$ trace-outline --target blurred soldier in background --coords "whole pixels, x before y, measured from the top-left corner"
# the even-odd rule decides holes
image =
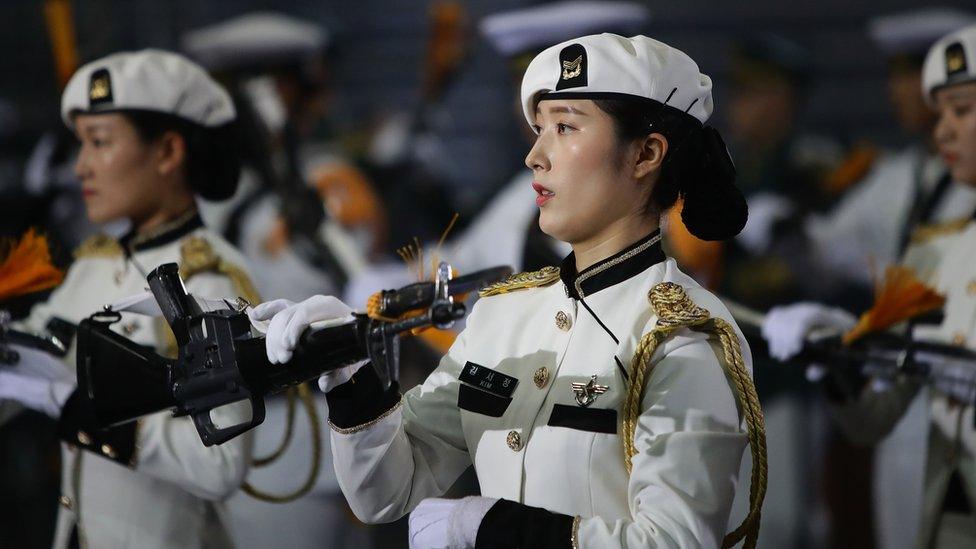
[[[246,144],[250,169],[229,208],[204,207],[204,214],[214,219],[231,241],[238,242],[254,269],[257,287],[265,298],[297,298],[309,292],[340,291],[348,278],[363,267],[374,236],[367,231],[358,243],[326,207],[336,186],[347,186],[375,208],[375,198],[368,182],[330,146],[313,144],[308,141],[327,113],[329,84],[325,53],[331,36],[319,26],[277,13],[246,14],[218,24],[189,31],[183,38],[183,49],[228,85],[247,118],[250,132]],[[334,212],[343,214],[341,201],[333,196]]]
[[[922,226],[947,222],[970,214],[976,206],[976,189],[953,181],[947,167],[936,152],[932,132],[936,118],[922,94],[922,66],[927,50],[937,39],[975,20],[974,14],[942,8],[927,8],[878,17],[869,21],[869,35],[887,59],[889,99],[901,129],[912,141],[900,151],[880,154],[868,173],[830,212],[808,218],[805,229],[811,245],[809,254],[854,289],[846,295],[868,295],[868,287],[883,267],[898,262],[909,244],[909,235]],[[890,435],[878,444],[877,451],[852,449],[842,440],[832,439],[833,456],[826,460],[828,471],[832,471],[834,499],[840,507],[833,517],[835,522],[849,522],[852,494],[850,487],[871,473],[873,452],[873,508],[876,539],[882,547],[908,547],[916,540],[922,499],[922,473],[925,455],[917,450],[925,445],[928,431],[928,399],[924,391],[917,396]],[[823,322],[831,315],[827,307],[808,303],[780,308],[776,316],[785,327]],[[864,309],[864,298],[841,303],[849,310]],[[861,463],[855,476],[850,474],[855,460]],[[845,530],[851,532],[857,525],[848,525]]]
[[[468,56],[468,19],[464,3],[458,0],[433,0],[428,7],[425,50],[416,102],[406,105],[384,105],[382,116],[371,133],[364,160],[366,170],[375,181],[388,211],[396,214],[388,217],[389,235],[387,252],[391,255],[399,248],[415,238],[422,242],[431,241],[440,236],[457,210],[456,203],[448,189],[448,165],[450,161],[440,131],[448,118],[446,103]]]
[[[824,185],[825,178],[841,160],[842,151],[836,143],[823,137],[801,134],[796,126],[798,112],[803,105],[812,68],[810,53],[797,44],[779,35],[763,35],[744,40],[737,46],[731,62],[731,85],[727,124],[739,179],[750,206],[750,220],[742,234],[725,248],[719,287],[723,294],[746,304],[764,309],[771,305],[798,297],[808,290],[802,285],[806,272],[800,268],[803,259],[796,257],[787,225],[793,219],[801,219],[806,213],[825,209],[835,197]]]
[[[935,151],[931,133],[936,116],[925,103],[921,91],[921,68],[927,49],[940,37],[976,20],[974,14],[945,8],[926,8],[873,18],[867,27],[871,38],[886,60],[888,98],[898,124],[909,143],[898,151],[885,152],[874,161],[864,179],[858,182],[830,212],[809,218],[806,229],[813,244],[811,251],[834,274],[846,282],[868,289],[877,267],[896,263],[907,246],[909,234],[919,225],[954,219],[971,211],[976,204],[976,191],[969,187],[953,183],[946,167]]]
[[[247,166],[240,189],[228,206],[204,203],[203,213],[216,221],[228,238],[239,242],[255,272],[256,285],[265,298],[297,299],[311,292],[338,292],[384,243],[386,227],[383,206],[363,173],[347,162],[335,144],[311,141],[328,113],[331,91],[327,50],[333,38],[327,29],[313,23],[277,13],[250,13],[185,33],[182,47],[228,85],[245,120]],[[255,431],[256,464],[248,480],[260,490],[268,489],[273,494],[237,494],[228,504],[234,526],[232,533],[237,547],[258,549],[284,543],[293,548],[369,546],[368,532],[352,517],[335,481],[327,427],[296,414],[294,395],[268,398],[266,421]],[[313,390],[301,398],[321,410],[326,407],[324,396]]]
[[[241,172],[234,122],[237,117],[229,95],[200,68],[179,55],[156,49],[112,54],[81,67],[69,82],[62,97],[61,120],[78,136],[81,146],[74,172],[82,182],[87,214],[93,223],[121,219],[130,229],[120,240],[104,234],[91,237],[75,251],[76,260],[63,281],[46,302],[34,306],[21,326],[34,333],[50,333],[66,343],[66,364],[49,354],[32,369],[17,365],[0,371],[0,408],[17,404],[43,413],[58,421],[58,434],[63,444],[60,507],[54,548],[132,546],[145,547],[231,547],[224,501],[241,486],[251,461],[250,435],[223,446],[203,446],[190,419],[165,412],[149,415],[131,424],[102,429],[75,385],[75,325],[104,306],[144,289],[148,272],[163,263],[178,263],[189,292],[221,298],[247,297],[257,299],[237,251],[205,227],[197,212],[194,194],[216,201],[233,195]],[[172,354],[173,334],[147,317],[122,313],[112,329],[161,353]],[[237,404],[218,410],[213,420],[235,424],[250,412]]]
[[[920,424],[910,420],[917,438],[912,446],[904,436],[896,448],[903,459],[889,461],[890,468],[876,485],[878,499],[888,497],[907,505],[890,505],[888,513],[879,514],[881,532],[887,547],[973,547],[976,542],[976,517],[973,494],[976,483],[976,432],[973,416],[973,361],[963,359],[953,379],[924,384],[900,375],[886,383],[862,379],[853,384],[840,383],[849,368],[834,368],[825,380],[835,413],[846,434],[862,444],[875,443],[896,429],[906,430],[905,411],[922,405],[926,417]],[[976,244],[976,230],[972,211],[959,219],[916,231],[901,263],[940,296],[942,317],[933,325],[912,317],[907,310],[898,319],[909,321],[906,337],[973,349],[973,318],[976,283],[972,253]],[[938,114],[933,138],[954,180],[971,187],[976,183],[976,25],[970,25],[944,37],[931,47],[923,65],[922,91],[927,102]],[[799,304],[771,311],[762,328],[773,354],[784,360],[793,357],[803,345],[807,332],[815,327],[845,331],[854,325],[856,319],[843,311],[810,304]],[[801,314],[804,308],[813,310],[813,314]]]

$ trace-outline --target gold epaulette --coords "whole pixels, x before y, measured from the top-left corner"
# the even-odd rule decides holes
[[[724,538],[722,547],[731,547],[745,539],[744,548],[751,549],[755,547],[758,537],[761,507],[766,492],[767,476],[767,455],[764,419],[756,390],[743,358],[737,334],[731,324],[720,318],[710,316],[709,312],[694,303],[681,285],[671,282],[662,282],[654,286],[648,293],[650,304],[657,315],[655,327],[641,338],[631,362],[622,424],[625,465],[629,474],[632,470],[633,459],[639,452],[636,447],[635,434],[642,411],[641,405],[646,385],[656,364],[650,360],[658,346],[677,330],[684,328],[702,332],[721,343],[721,354],[717,358],[732,381],[733,391],[739,404],[748,428],[747,435],[753,457],[750,490],[750,509],[742,524]]]
[[[256,290],[247,274],[240,267],[221,258],[213,249],[212,245],[205,239],[199,236],[190,236],[182,241],[180,247],[180,275],[183,280],[187,280],[202,272],[216,272],[229,277],[240,296],[252,303],[259,303],[260,299]]]
[[[915,229],[912,234],[911,239],[911,244],[918,244],[926,242],[940,236],[948,235],[959,232],[965,228],[971,220],[971,217],[967,216],[939,223],[923,225]]]
[[[117,240],[103,233],[99,233],[89,237],[72,252],[76,260],[86,257],[117,257],[123,255],[123,249]]]
[[[479,297],[486,297],[508,293],[523,289],[546,286],[550,285],[559,279],[559,267],[549,266],[537,271],[523,272],[514,274],[510,276],[505,280],[492,284],[479,291]]]

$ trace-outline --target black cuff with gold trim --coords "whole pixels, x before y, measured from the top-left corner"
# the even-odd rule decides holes
[[[549,549],[564,548],[569,549],[573,547],[573,539],[574,517],[502,499],[492,506],[482,521],[478,531],[475,545],[476,549],[515,548],[540,548]]]
[[[136,455],[136,444],[138,433],[138,422],[133,421],[119,426],[106,429],[99,428],[90,401],[77,390],[69,398],[63,407],[58,425],[58,436],[65,442],[92,452],[122,465],[134,467]]]
[[[395,381],[388,389],[384,390],[378,375],[369,362],[359,369],[349,381],[329,391],[326,395],[329,408],[329,420],[332,425],[341,429],[350,429],[373,421],[396,406],[400,400],[399,386]]]

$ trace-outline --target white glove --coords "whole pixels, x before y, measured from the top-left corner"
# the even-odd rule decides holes
[[[296,304],[288,300],[280,299],[260,304],[247,312],[252,322],[261,322],[270,319],[266,335],[266,351],[269,361],[273,363],[285,363],[289,361],[302,333],[314,323],[316,328],[322,328],[339,325],[354,321],[353,311],[336,297],[317,295]]]
[[[470,496],[459,500],[436,498],[424,499],[409,516],[409,549],[474,549],[478,531],[484,517],[498,499],[477,496]]]
[[[769,347],[769,354],[777,360],[786,361],[801,351],[809,331],[815,328],[829,328],[841,333],[856,325],[856,318],[845,310],[810,302],[801,302],[791,305],[775,307],[768,312],[762,326],[762,335]]]
[[[19,360],[14,366],[0,367],[0,399],[8,399],[16,401],[28,408],[44,413],[54,419],[58,419],[64,404],[76,387],[74,378],[62,362],[48,353],[17,345],[12,345],[19,355]]]
[[[748,208],[748,220],[736,239],[744,248],[754,254],[760,254],[766,251],[772,241],[773,229],[777,222],[792,215],[795,208],[792,202],[787,198],[771,193],[759,193],[749,198],[747,202]]]

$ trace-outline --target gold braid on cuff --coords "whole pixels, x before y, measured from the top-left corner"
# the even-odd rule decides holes
[[[571,538],[571,549],[579,549],[579,528],[581,520],[581,517],[577,515],[573,518]]]
[[[634,440],[637,425],[641,412],[641,405],[646,383],[654,367],[650,360],[658,346],[681,327],[705,333],[721,342],[723,356],[718,357],[733,381],[735,392],[747,424],[749,441],[753,460],[750,490],[750,510],[742,524],[724,538],[723,547],[731,547],[745,538],[744,548],[755,548],[759,530],[761,509],[767,487],[767,452],[764,419],[755,387],[744,362],[737,335],[731,325],[721,318],[711,318],[708,311],[695,305],[680,285],[670,282],[654,285],[647,296],[658,317],[656,327],[640,340],[632,362],[628,393],[624,408],[623,439],[626,467],[629,474],[632,469],[632,458],[638,454]]]
[[[367,429],[385,419],[399,409],[402,405],[402,395],[401,399],[392,407],[374,419],[362,424],[348,428],[339,427],[330,421],[329,422],[331,429],[337,433],[345,435],[357,433]]]

